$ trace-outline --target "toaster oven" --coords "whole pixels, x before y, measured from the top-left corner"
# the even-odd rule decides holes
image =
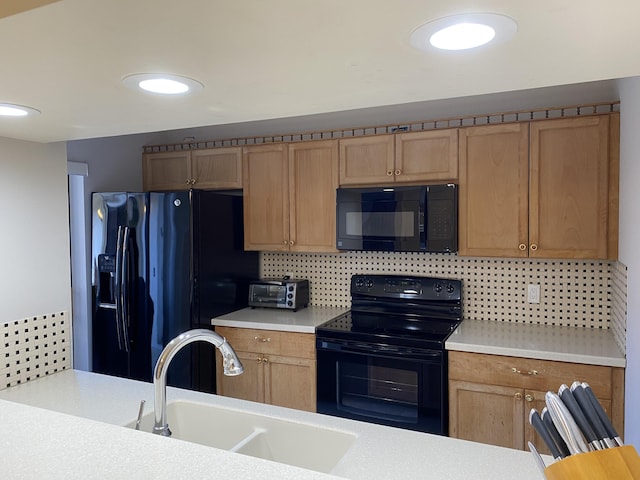
[[[286,309],[295,311],[301,308],[307,307],[309,300],[309,283],[307,279],[271,278],[257,280],[251,281],[249,288],[249,296],[248,303],[251,308],[260,307]]]

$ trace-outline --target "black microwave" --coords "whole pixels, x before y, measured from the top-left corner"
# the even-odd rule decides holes
[[[442,185],[356,188],[338,188],[337,193],[337,230],[336,245],[339,250],[383,251],[415,251],[453,253],[457,252],[458,240],[458,205],[457,184],[443,184]]]

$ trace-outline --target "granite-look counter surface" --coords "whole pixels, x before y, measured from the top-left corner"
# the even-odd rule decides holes
[[[446,349],[449,350],[500,355],[617,367],[625,367],[626,362],[625,356],[616,343],[611,331],[578,327],[556,326],[480,320],[463,320],[446,342]]]
[[[281,309],[259,308],[247,308],[214,318],[210,321],[213,326],[219,326],[270,330],[305,333],[315,333],[315,328],[349,311],[349,308],[311,306],[295,311]]]
[[[152,408],[153,384],[78,371],[68,370],[0,391],[0,450],[2,454],[1,477],[13,479],[32,479],[39,478],[73,480],[126,478],[174,480],[183,479],[202,479],[319,480],[323,479],[384,480],[396,479],[449,480],[539,480],[541,476],[529,452],[520,451],[372,424],[173,388],[168,388],[168,401],[181,400],[193,401],[351,433],[357,435],[356,441],[329,474],[322,473],[121,427],[134,420],[141,399],[148,400],[147,411]]]

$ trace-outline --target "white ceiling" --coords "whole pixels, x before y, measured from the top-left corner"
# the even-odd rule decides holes
[[[0,118],[0,136],[43,142],[98,137],[282,118],[402,104],[432,102],[442,108],[445,99],[592,82],[599,95],[610,95],[612,83],[598,81],[640,75],[639,0],[315,0],[61,0],[54,3],[0,19],[0,101],[32,106],[42,111],[42,115],[17,119]],[[508,43],[466,52],[448,53],[415,51],[408,43],[411,31],[426,21],[463,12],[497,12],[513,17],[519,25],[518,34]],[[192,97],[163,98],[126,89],[120,79],[136,72],[165,72],[189,76],[205,84],[204,91]]]

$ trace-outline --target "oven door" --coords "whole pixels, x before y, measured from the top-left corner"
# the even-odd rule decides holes
[[[345,340],[317,338],[317,409],[319,413],[425,432],[447,435],[447,419],[444,351],[428,350]]]

